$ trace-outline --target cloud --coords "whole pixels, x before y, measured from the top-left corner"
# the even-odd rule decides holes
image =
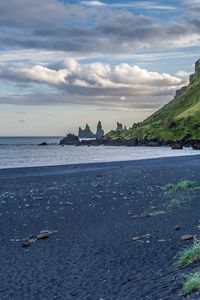
[[[164,87],[171,89],[182,84],[182,82],[180,78],[172,76],[168,74],[155,72],[150,72],[135,65],[131,65],[124,63],[114,66],[107,64],[100,63],[82,64],[71,58],[57,64],[53,67],[55,68],[59,66],[61,69],[52,69],[43,66],[37,65],[33,67],[13,67],[0,69],[0,76],[1,78],[19,81],[33,81],[55,85],[74,86],[86,88],[129,88],[133,89],[135,87],[150,86],[147,88],[158,87]]]
[[[113,66],[107,64],[99,63],[81,64],[73,58],[54,64],[54,67],[36,65],[32,67],[20,67],[20,66],[4,68],[0,68],[0,78],[3,80],[8,80],[18,85],[23,84],[24,95],[20,93],[11,99],[18,104],[39,105],[43,104],[56,105],[63,104],[80,105],[93,105],[100,108],[111,107],[122,109],[133,107],[141,108],[158,106],[171,96],[173,95],[175,90],[181,87],[186,82],[178,77],[165,73],[151,72],[136,65],[132,65],[123,63]],[[38,95],[37,90],[35,94],[28,88],[35,83],[42,85],[48,85],[51,89],[51,93],[48,91]],[[0,97],[0,103],[10,102],[11,98],[7,95]],[[25,90],[27,85],[28,93]]]
[[[88,6],[108,6],[108,5],[100,1],[96,1],[90,0],[92,1],[82,1],[81,4]]]
[[[182,70],[181,70],[177,72],[176,75],[177,76],[181,78],[188,78],[190,74],[189,72]]]
[[[175,7],[177,6],[159,4],[155,2],[149,1],[139,1],[131,2],[111,3],[107,3],[100,1],[95,1],[91,0],[89,1],[82,1],[81,4],[88,6],[105,6],[115,8],[133,8],[137,9],[154,10],[162,10],[166,11],[174,10],[178,9]]]
[[[167,9],[171,7],[149,1],[139,1],[132,3],[124,3],[108,5],[100,1],[83,1],[91,6],[63,4],[65,3],[55,0],[44,1],[34,0],[29,0],[28,5],[26,0],[10,0],[6,1],[0,1],[0,25],[2,29],[0,32],[0,44],[1,48],[12,49],[26,49],[44,51],[50,51],[67,52],[74,55],[85,55],[110,54],[114,55],[135,53],[146,49],[153,50],[157,50],[165,48],[172,49],[180,47],[188,47],[200,45],[199,19],[200,11],[188,7],[181,16],[177,16],[172,19],[167,19],[167,23],[141,14],[137,15],[122,6],[128,5],[144,9]],[[117,4],[120,9],[112,6]]]
[[[24,81],[36,81],[51,84],[57,84],[66,83],[65,78],[68,74],[69,73],[67,69],[63,69],[56,71],[57,70],[52,70],[42,66],[38,65],[37,65],[32,68],[11,68],[0,70],[0,75],[1,77],[15,80]]]

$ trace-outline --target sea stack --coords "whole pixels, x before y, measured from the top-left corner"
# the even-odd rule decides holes
[[[81,129],[81,127],[79,127],[78,137],[80,138],[84,138],[82,139],[87,138],[85,139],[95,138],[95,134],[91,131],[90,126],[87,124],[86,123],[85,129]]]
[[[118,132],[123,130],[123,124],[118,122],[117,121],[117,126],[116,131]]]
[[[99,121],[97,125],[96,137],[97,139],[101,139],[104,135],[104,131],[102,127],[101,121]]]

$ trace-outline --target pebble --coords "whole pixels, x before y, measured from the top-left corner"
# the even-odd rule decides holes
[[[178,231],[178,229],[179,231],[181,227],[178,225],[173,228]]]
[[[27,238],[29,239],[25,239],[22,246],[24,247],[28,247],[32,245],[35,241],[35,239],[31,238]]]
[[[39,239],[45,239],[49,237],[53,232],[48,230],[41,230],[39,234],[38,234],[36,238]]]
[[[134,237],[133,236],[132,240],[135,241],[139,240],[141,238],[138,236]]]
[[[184,241],[189,240],[193,240],[194,238],[194,236],[190,234],[186,235],[181,236],[181,240]]]

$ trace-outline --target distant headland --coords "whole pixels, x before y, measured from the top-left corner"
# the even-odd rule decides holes
[[[91,145],[137,146],[156,146],[171,145],[172,149],[181,149],[185,146],[191,146],[195,149],[200,150],[200,96],[199,92],[200,88],[200,59],[195,64],[195,73],[189,77],[189,84],[176,92],[174,99],[160,109],[142,122],[133,124],[133,126],[128,129],[117,121],[117,128],[105,134],[100,120],[98,123],[96,133],[92,132],[88,124],[86,126],[83,130],[79,128],[78,136],[67,135],[67,136],[59,142],[62,144]],[[86,141],[83,139],[94,139],[94,141]]]

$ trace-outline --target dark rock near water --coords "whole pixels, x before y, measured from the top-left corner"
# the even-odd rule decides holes
[[[147,141],[145,144],[145,146],[153,147],[157,147],[162,146],[162,143],[160,141],[154,140],[150,140],[152,141]]]
[[[128,140],[125,141],[125,145],[129,147],[133,146],[137,146],[138,144],[138,139],[136,138]]]
[[[60,141],[60,145],[74,145],[79,142],[79,140],[78,136],[77,136],[73,134],[68,134],[67,136]]]
[[[200,150],[200,141],[193,141],[195,142],[191,142],[191,145],[194,150]]]
[[[93,140],[83,140],[76,143],[75,146],[100,146],[101,144],[100,140],[95,140],[97,139]]]
[[[173,142],[175,143],[171,143],[171,149],[174,150],[182,150],[183,148],[183,144],[180,142]]]
[[[39,144],[37,145],[39,146],[47,146],[48,145],[47,142],[43,142]]]

